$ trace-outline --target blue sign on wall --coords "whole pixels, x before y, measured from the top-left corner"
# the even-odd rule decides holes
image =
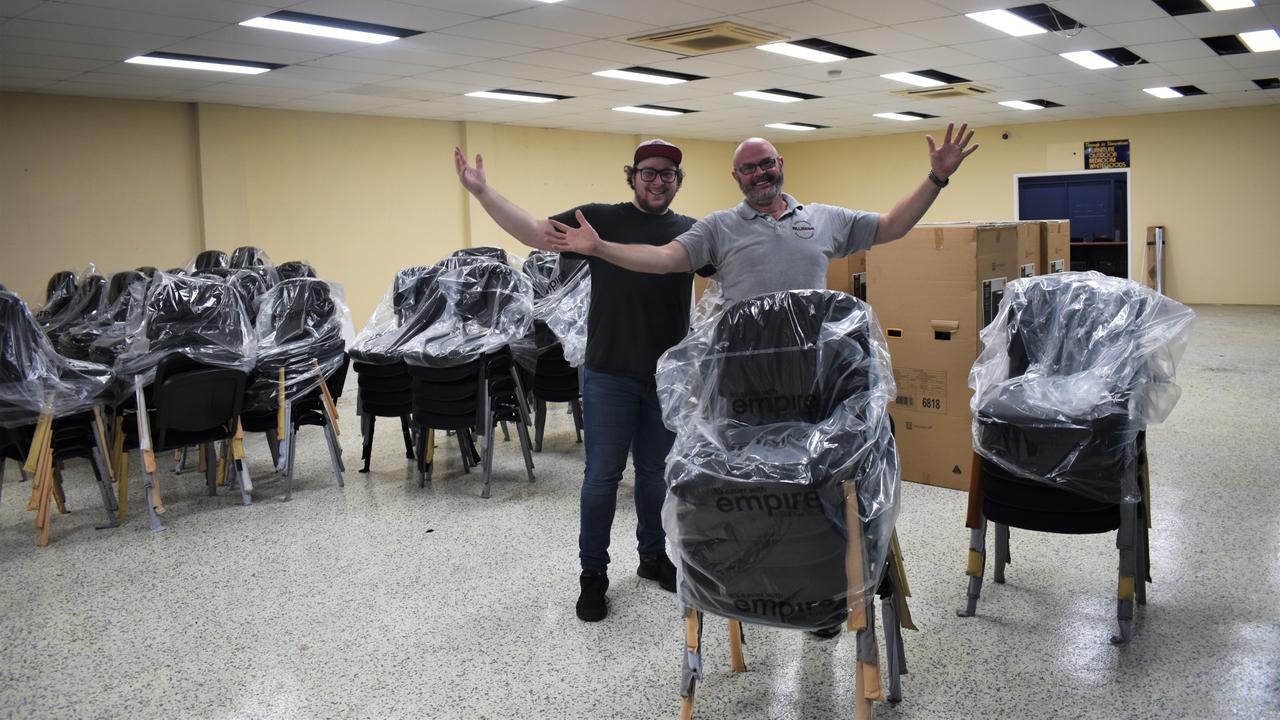
[[[1084,169],[1089,170],[1124,168],[1130,167],[1130,144],[1128,139],[1121,140],[1084,141]]]

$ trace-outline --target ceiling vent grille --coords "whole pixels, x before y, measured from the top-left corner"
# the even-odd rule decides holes
[[[628,42],[651,48],[682,55],[702,55],[754,47],[763,44],[786,40],[785,36],[730,22],[721,22],[707,25],[666,31],[628,38]]]
[[[993,91],[971,83],[958,83],[948,85],[925,88],[919,88],[895,91],[891,94],[903,97],[918,99],[946,99],[962,97],[983,96]]]

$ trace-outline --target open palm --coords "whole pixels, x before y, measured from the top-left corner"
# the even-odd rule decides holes
[[[961,125],[958,132],[954,132],[953,137],[954,124],[949,122],[942,145],[936,145],[934,138],[930,135],[926,136],[929,149],[931,166],[935,174],[944,179],[949,178],[958,168],[963,161],[980,147],[978,143],[968,146],[975,132],[967,129],[967,123]]]
[[[487,181],[482,156],[477,153],[474,167],[469,165],[466,157],[459,148],[455,146],[454,157],[456,170],[461,183],[471,194],[477,194],[483,191],[487,186]]]

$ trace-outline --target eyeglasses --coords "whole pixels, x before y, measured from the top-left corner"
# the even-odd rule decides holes
[[[766,171],[775,167],[779,158],[773,157],[768,157],[756,163],[748,163],[738,166],[736,170],[740,176],[745,176],[753,175],[756,171]]]
[[[642,168],[637,171],[638,177],[645,182],[650,182],[660,177],[662,181],[667,183],[674,182],[677,178],[677,171],[671,168],[659,170],[652,168]]]

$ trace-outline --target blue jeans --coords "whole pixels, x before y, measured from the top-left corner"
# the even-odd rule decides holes
[[[583,369],[583,407],[586,462],[580,502],[580,561],[584,569],[605,570],[609,562],[610,533],[615,512],[618,486],[625,468],[628,451],[632,454],[635,472],[635,502],[638,520],[637,547],[641,556],[665,551],[665,534],[661,522],[661,511],[666,489],[664,477],[665,459],[674,441],[674,434],[663,425],[655,384],[620,375]]]

